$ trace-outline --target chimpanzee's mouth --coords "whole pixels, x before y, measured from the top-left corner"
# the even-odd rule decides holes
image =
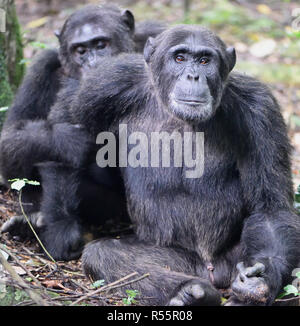
[[[175,99],[176,102],[180,104],[183,104],[193,106],[197,106],[202,105],[207,103],[207,101],[206,100],[192,99]]]

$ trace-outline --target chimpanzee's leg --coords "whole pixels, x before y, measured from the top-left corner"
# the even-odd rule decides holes
[[[78,258],[82,251],[83,246],[82,229],[80,223],[78,210],[80,201],[80,197],[78,195],[78,191],[82,174],[82,170],[70,168],[62,164],[53,162],[39,164],[39,171],[41,176],[43,191],[43,196],[41,204],[41,212],[43,216],[43,228],[40,235],[41,239],[47,250],[56,260],[68,260]]]
[[[83,266],[85,274],[93,280],[103,279],[107,282],[113,282],[133,272],[137,272],[139,276],[149,273],[149,276],[139,281],[126,286],[121,290],[131,289],[138,290],[141,297],[140,302],[151,305],[220,305],[220,294],[207,279],[198,277],[195,273],[197,261],[197,256],[184,250],[161,247],[140,242],[134,236],[121,239],[109,239],[93,241],[86,246],[82,256]]]
[[[89,230],[92,225],[97,226],[102,226],[109,220],[117,224],[130,222],[128,220],[124,195],[110,185],[112,178],[106,170],[100,171],[102,172],[100,180],[94,180],[94,174],[90,171],[89,166],[82,169],[75,169],[59,163],[51,162],[39,164],[39,170],[42,180],[43,194],[41,208],[44,226],[41,233],[41,237],[47,249],[54,258],[58,260],[68,260],[78,258],[82,252],[84,241],[83,232]],[[101,184],[101,180],[106,180],[106,183]]]

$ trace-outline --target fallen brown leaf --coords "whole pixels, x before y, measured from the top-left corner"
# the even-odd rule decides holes
[[[60,280],[45,280],[47,281],[43,281],[42,284],[43,285],[48,288],[52,288],[66,290],[64,291],[70,292],[71,290],[63,286],[61,282],[63,281]]]

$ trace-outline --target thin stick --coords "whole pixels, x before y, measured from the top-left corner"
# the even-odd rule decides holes
[[[22,188],[19,192],[19,202],[21,209],[22,213],[24,216],[30,228],[35,236],[37,240],[40,245],[52,262],[53,262],[57,265],[56,261],[54,259],[46,249],[39,238],[32,225],[30,221],[25,212],[23,207],[21,197],[22,199]]]
[[[71,304],[72,305],[74,305],[82,301],[83,300],[87,299],[89,297],[104,291],[111,287],[124,281],[134,276],[138,275],[137,271],[132,273],[118,280],[111,283],[96,290],[91,292],[84,296],[78,299],[78,300]]]
[[[300,298],[299,296],[294,296],[296,297],[293,297],[285,299],[276,299],[275,302],[286,302],[296,300],[298,300],[299,302]]]
[[[108,290],[110,290],[125,286],[126,286],[133,283],[137,282],[145,278],[150,276],[150,273],[147,273],[138,278],[131,281],[129,281],[125,283],[118,285],[110,287]]]

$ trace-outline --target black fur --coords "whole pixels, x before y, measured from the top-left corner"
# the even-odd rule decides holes
[[[71,125],[64,109],[54,118],[55,124],[50,126],[46,119],[51,107],[56,101],[57,95],[60,89],[74,89],[79,80],[86,70],[91,68],[89,60],[85,58],[81,65],[75,60],[76,54],[70,50],[70,46],[84,26],[91,26],[91,35],[83,35],[92,38],[100,31],[110,38],[105,49],[94,49],[94,42],[91,43],[91,51],[96,51],[99,60],[90,60],[101,67],[101,57],[115,55],[121,52],[133,52],[135,48],[134,19],[132,14],[127,10],[122,11],[118,7],[111,5],[98,6],[90,5],[77,11],[67,19],[61,31],[56,33],[58,37],[60,45],[59,51],[53,50],[43,51],[34,61],[29,69],[10,109],[1,135],[0,152],[1,172],[5,180],[16,178],[27,178],[33,180],[43,180],[42,186],[47,189],[48,185],[46,181],[52,176],[58,183],[51,190],[52,194],[56,191],[62,177],[68,180],[68,173],[76,176],[76,169],[84,165],[87,160],[91,142],[88,133],[79,126]],[[86,173],[80,185],[82,195],[79,203],[73,204],[82,207],[83,213],[77,212],[76,216],[80,215],[83,220],[101,222],[106,219],[126,215],[124,207],[124,199],[119,173],[116,169],[104,169],[89,183],[93,169],[91,165],[85,169]],[[56,208],[56,195],[52,197],[51,205],[46,191],[42,205],[44,230],[41,235],[53,256],[57,259],[64,259],[75,257],[67,250],[70,242],[75,241],[70,247],[76,247],[76,242],[82,242],[76,225],[73,236],[71,224],[68,230],[68,219],[64,220],[60,209]],[[27,214],[40,210],[42,192],[41,188],[27,186],[23,191],[24,207]],[[19,234],[20,219],[15,219],[16,223],[9,222],[2,229],[3,233],[8,231],[12,234]],[[145,43],[148,35],[156,32],[146,30],[147,23],[141,25],[143,29],[137,32],[140,47]],[[63,92],[63,100],[71,101],[71,93]],[[52,219],[61,221],[55,224]],[[46,161],[53,161],[49,165]],[[25,224],[21,223],[21,229]],[[55,225],[54,231],[51,225]],[[64,169],[60,166],[65,165]]]
[[[88,245],[83,254],[83,266],[86,274],[93,279],[104,279],[110,282],[133,271],[143,274],[149,272],[150,277],[133,286],[140,291],[142,296],[155,298],[148,303],[161,304],[205,304],[205,300],[198,297],[192,289],[194,282],[204,291],[213,302],[218,302],[218,296],[213,293],[213,288],[222,289],[231,288],[232,294],[227,304],[250,305],[271,305],[282,287],[289,281],[293,269],[297,267],[300,247],[300,221],[293,209],[293,193],[290,166],[290,147],[285,124],[276,101],[266,86],[253,78],[235,73],[230,73],[235,61],[234,51],[208,30],[195,26],[177,26],[161,34],[155,39],[150,39],[145,49],[146,65],[142,55],[124,55],[105,61],[102,67],[83,80],[75,93],[73,103],[69,103],[73,123],[80,123],[95,136],[102,131],[112,131],[117,134],[120,123],[127,124],[128,132],[141,131],[149,136],[152,131],[205,132],[204,173],[199,179],[189,179],[185,177],[186,168],[166,168],[134,167],[120,168],[124,181],[129,215],[136,226],[137,239],[99,240]],[[182,63],[180,57],[169,52],[171,48],[180,44],[188,45],[189,51],[181,53],[187,63]],[[171,101],[179,94],[203,100],[193,105]],[[201,47],[205,47],[205,57],[209,57],[208,64],[195,57]],[[244,262],[243,268],[236,269],[237,262]],[[202,279],[211,280],[209,288]]]

